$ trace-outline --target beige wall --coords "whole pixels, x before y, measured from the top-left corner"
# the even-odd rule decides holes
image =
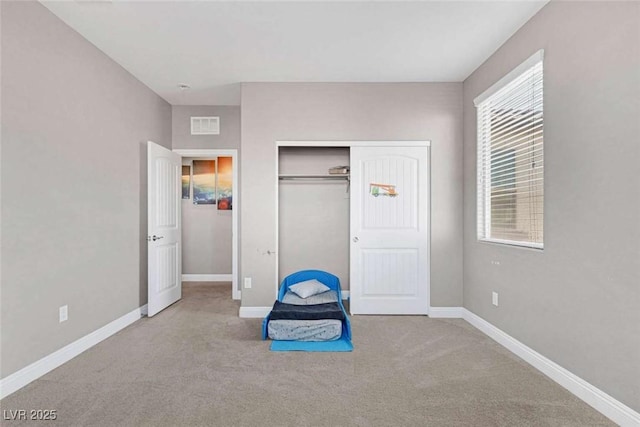
[[[640,2],[576,2],[552,1],[535,16],[464,82],[464,306],[530,347],[634,409],[640,411],[640,221],[640,181],[638,177],[640,154]],[[476,115],[473,99],[540,48],[545,49],[544,70],[545,207],[544,252],[477,242],[476,237]],[[499,292],[500,307],[491,305],[491,291]]]
[[[431,303],[435,306],[459,306],[462,302],[462,143],[462,85],[458,83],[389,84],[267,83],[251,83],[242,85],[242,161],[240,170],[242,186],[240,220],[242,226],[240,243],[242,256],[240,276],[253,278],[252,289],[242,289],[242,306],[271,306],[276,296],[277,280],[276,256],[267,253],[276,249],[276,155],[275,142],[279,140],[431,140],[431,201],[432,205],[431,278]]]
[[[218,211],[217,205],[194,205],[192,199],[182,201],[183,239],[183,274],[232,274],[232,211]],[[240,149],[240,106],[172,106],[172,149]],[[213,116],[220,117],[220,135],[190,135],[190,120],[191,116]],[[235,183],[234,191],[238,194],[240,189],[239,183]],[[190,164],[192,159],[187,160],[183,159],[183,164]],[[234,208],[238,208],[238,204],[234,202]]]
[[[240,149],[240,106],[177,106],[175,105],[171,107],[172,111],[172,149]],[[220,135],[190,135],[190,117],[197,117],[204,116],[213,116],[220,117]]]
[[[2,184],[1,357],[0,373],[3,378],[145,304],[147,284],[146,199],[146,140],[152,140],[169,148],[171,141],[171,106],[66,25],[37,2],[0,2],[2,14],[1,31]],[[58,323],[58,308],[67,304],[70,320]]]

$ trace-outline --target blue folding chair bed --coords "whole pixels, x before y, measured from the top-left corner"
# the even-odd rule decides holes
[[[278,297],[271,312],[264,318],[262,326],[262,339],[272,338],[271,351],[345,352],[352,351],[353,347],[351,340],[351,325],[342,301],[339,277],[324,271],[318,270],[303,270],[285,277],[280,286]]]

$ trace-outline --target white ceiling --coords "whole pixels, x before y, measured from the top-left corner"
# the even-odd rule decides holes
[[[319,2],[295,1],[287,2],[153,1],[97,1],[78,0],[64,2],[42,1],[46,7],[158,94],[173,105],[239,105],[241,82],[461,82],[467,77],[548,1],[423,1],[417,2],[341,1]],[[191,89],[179,90],[178,83],[190,84]]]

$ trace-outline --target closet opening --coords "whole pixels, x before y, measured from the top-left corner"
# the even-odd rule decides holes
[[[343,298],[349,298],[348,310],[352,314],[401,314],[428,315],[430,302],[430,141],[276,141],[276,179],[277,210],[276,289],[285,277],[292,273],[307,269],[324,270],[339,277]]]
[[[300,270],[315,269],[326,271],[336,275],[340,280],[344,299],[349,294],[349,265],[350,183],[348,174],[350,153],[349,147],[278,146],[277,158],[278,184],[277,183],[278,205],[277,225],[278,229],[278,284],[288,275]]]

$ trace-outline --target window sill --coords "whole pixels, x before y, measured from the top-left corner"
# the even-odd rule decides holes
[[[478,239],[477,241],[480,243],[492,244],[494,245],[507,246],[525,249],[529,249],[538,252],[543,252],[544,248],[543,244],[532,243],[526,242],[521,242],[505,240],[495,239]]]

